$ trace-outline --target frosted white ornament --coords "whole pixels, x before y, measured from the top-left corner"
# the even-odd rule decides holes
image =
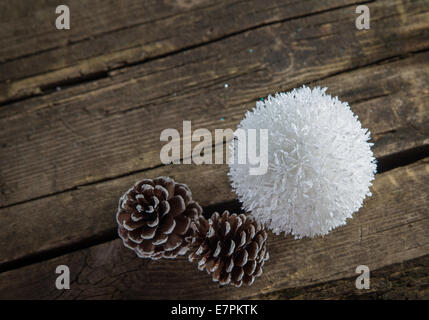
[[[268,169],[266,175],[249,175],[250,164],[231,163],[229,174],[232,186],[246,211],[250,211],[257,221],[263,223],[276,234],[284,233],[293,235],[297,238],[325,235],[332,229],[342,225],[361,207],[366,196],[371,196],[370,187],[376,171],[376,165],[371,148],[369,131],[363,128],[357,117],[352,112],[347,102],[343,102],[325,93],[326,89],[317,87],[313,89],[304,86],[291,92],[276,94],[256,103],[256,107],[252,111],[248,111],[238,127],[244,129],[268,129]],[[237,143],[230,146],[237,153]]]

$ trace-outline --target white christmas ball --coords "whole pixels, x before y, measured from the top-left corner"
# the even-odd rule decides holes
[[[343,102],[325,93],[326,88],[309,88],[305,86],[287,93],[280,93],[258,102],[252,111],[248,111],[238,127],[244,129],[268,129],[268,169],[264,175],[250,175],[249,170],[254,164],[239,164],[235,161],[230,164],[229,178],[234,189],[245,210],[251,212],[255,219],[264,224],[275,233],[291,234],[298,238],[324,235],[334,228],[344,224],[361,207],[366,196],[371,196],[370,187],[376,171],[376,165],[371,148],[369,131],[363,128],[357,117],[352,112],[347,102]],[[236,135],[235,142],[229,146],[237,155],[238,142]],[[257,154],[261,148],[257,147]]]

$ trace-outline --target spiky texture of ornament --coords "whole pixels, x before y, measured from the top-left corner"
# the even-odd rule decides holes
[[[145,179],[138,182],[120,198],[116,218],[119,226],[118,232],[125,246],[135,251],[139,257],[155,259],[166,258],[174,258],[187,252],[189,248],[185,238],[192,235],[191,222],[196,220],[202,214],[202,210],[197,202],[193,201],[191,192],[185,184],[176,183],[173,179],[166,177],[159,177],[155,179]]]
[[[297,238],[308,236],[324,235],[334,228],[344,224],[361,207],[366,196],[371,196],[370,188],[376,169],[376,165],[371,148],[369,131],[362,127],[357,117],[353,113],[347,102],[343,102],[325,93],[326,89],[315,88],[311,89],[305,86],[287,93],[280,93],[258,102],[252,111],[248,111],[238,127],[246,132],[250,129],[268,129],[268,171],[263,175],[250,175],[249,170],[252,164],[247,165],[231,163],[229,174],[232,186],[246,211],[250,211],[256,220],[264,224],[276,234],[291,233]],[[236,155],[239,141],[230,146]]]
[[[243,284],[251,285],[257,277],[261,276],[263,266],[269,256],[266,247],[267,234],[263,226],[251,217],[241,214],[231,214],[227,210],[220,216],[216,211],[208,221],[204,217],[200,217],[192,226],[195,231],[195,235],[191,241],[191,249],[193,252],[188,256],[191,262],[198,261],[198,266],[199,270],[205,270],[212,275],[212,279],[222,285],[231,284],[239,287]]]

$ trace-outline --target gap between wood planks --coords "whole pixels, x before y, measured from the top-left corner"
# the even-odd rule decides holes
[[[408,164],[414,162],[427,156],[429,145],[424,145],[417,147],[408,149],[390,155],[382,156],[384,164],[377,168],[380,173],[395,167],[395,162]],[[49,193],[44,195],[27,199],[22,201],[18,201],[7,205],[0,206],[0,209],[8,208],[33,201],[50,197],[75,190],[79,189],[79,188],[113,180],[154,169],[165,166],[162,163],[154,166],[131,171],[121,174],[96,180],[90,182],[77,185],[71,188],[67,188],[61,191]],[[310,85],[316,81],[319,82],[339,75],[343,75],[360,69],[405,59],[409,58],[417,54],[428,52],[429,48],[424,49],[413,52],[409,52],[403,55],[389,57],[357,67],[347,69],[316,79],[304,82],[303,85]],[[357,104],[368,101],[373,99],[387,96],[389,94],[380,94],[363,99],[352,101],[349,103]],[[285,91],[293,90],[293,87],[289,87]],[[184,160],[181,156],[180,163]],[[393,130],[389,132],[395,133],[395,130]],[[211,147],[216,147],[213,143]]]
[[[424,145],[423,150],[417,149],[418,152],[415,155],[413,152],[417,150],[411,149],[410,149],[413,153],[409,156],[408,154],[408,150],[402,152],[406,164],[408,160],[410,164],[411,163],[415,161],[419,159],[419,157],[422,157],[422,153],[418,151],[428,152],[427,151],[426,145],[425,147]],[[69,190],[73,190],[80,187],[96,184],[104,181],[108,181],[113,180],[119,177],[127,176],[131,175],[135,173],[142,172],[150,170],[146,168],[141,170],[130,172],[120,176],[116,176],[112,178],[101,179],[101,180],[88,183],[89,184],[83,184]],[[395,157],[392,157],[392,161],[390,165],[390,168],[392,168],[392,165],[395,166]],[[389,168],[389,164],[388,166],[389,161],[387,161],[386,168]],[[64,192],[61,191],[57,193],[54,194],[59,194]],[[155,168],[163,167],[161,166],[163,165],[154,167]],[[105,237],[109,236],[106,233]],[[418,156],[415,159],[414,156]],[[89,243],[88,246],[92,246]],[[384,157],[381,157],[380,159],[380,160]],[[341,74],[341,71],[340,73],[337,74]],[[105,241],[100,241],[103,242]]]
[[[313,12],[262,23],[222,35],[209,40],[200,42],[192,45],[184,46],[176,50],[168,51],[161,54],[157,54],[152,57],[139,59],[133,62],[124,64],[117,67],[108,67],[107,70],[100,70],[83,74],[77,77],[61,80],[39,86],[40,92],[35,92],[19,97],[7,99],[0,103],[0,107],[9,105],[16,102],[24,101],[36,96],[41,96],[55,91],[57,87],[70,87],[83,84],[90,81],[99,80],[110,76],[111,71],[115,71],[120,70],[150,62],[156,60],[172,56],[218,42],[247,32],[278,24],[296,20],[321,14],[335,10],[356,7],[357,5],[373,3],[376,0],[367,0],[363,1],[357,1],[353,3],[342,5],[320,10]],[[5,59],[0,65],[9,62],[21,59],[21,58],[34,56],[39,54],[61,48],[60,46],[36,52],[26,55],[19,56],[12,59]],[[77,41],[69,41],[66,45],[70,45],[85,41],[88,39],[82,39]],[[143,23],[125,27],[125,29],[133,28],[139,25],[147,24],[148,22]],[[108,33],[113,33],[124,28],[109,31]],[[15,78],[14,81],[25,79],[25,78]],[[96,37],[107,33],[99,33]],[[48,72],[56,71],[55,69],[47,71]],[[31,76],[37,76],[37,74]]]
[[[310,286],[287,289],[272,292],[254,297],[252,299],[288,300],[317,299],[339,299],[343,300],[354,299],[386,299],[390,300],[405,299],[422,299],[427,300],[429,297],[429,254],[422,257],[384,267],[370,272],[370,289],[356,289],[355,282],[358,274],[354,277],[326,282]]]
[[[47,298],[84,299],[97,296],[101,298],[160,299],[190,299],[198,297],[209,299],[227,298],[234,299],[255,297],[282,289],[301,287],[333,280],[346,279],[354,275],[355,266],[362,264],[369,265],[371,272],[390,265],[427,255],[429,244],[427,236],[428,216],[424,210],[428,203],[426,180],[429,174],[429,157],[417,163],[381,174],[375,181],[373,189],[374,196],[367,201],[365,206],[345,225],[334,230],[327,236],[296,241],[290,237],[269,235],[269,247],[271,259],[264,268],[264,275],[251,287],[243,287],[238,289],[227,287],[221,288],[210,280],[204,272],[198,272],[195,265],[190,265],[184,257],[173,261],[150,261],[137,258],[133,252],[124,249],[120,240],[116,240],[12,271],[0,275],[0,296],[11,298]],[[55,267],[60,264],[68,265],[71,269],[71,290],[62,292],[55,289]]]
[[[46,250],[42,249],[36,253],[27,255],[21,258],[4,263],[0,268],[0,270],[10,270],[29,264],[60,255],[66,252],[70,252],[89,247],[95,244],[99,244],[110,240],[116,238],[116,233],[114,228],[110,228],[96,234],[96,236],[90,236],[84,237],[75,243],[61,244],[57,247]],[[380,169],[381,172],[391,169],[399,165],[406,165],[419,160],[427,155],[428,151],[427,145],[422,147],[410,148],[395,154],[395,156],[382,156],[378,157]],[[218,204],[214,206],[221,210],[231,205],[236,209],[240,206],[236,203],[227,202],[226,205]],[[122,177],[127,177],[137,173],[133,172],[122,176],[111,179],[105,179],[103,182],[115,180]],[[102,183],[100,181],[79,186],[77,189]],[[154,170],[153,169],[145,169],[138,172],[141,173],[150,170]],[[155,169],[159,169],[166,166],[161,165],[156,167]],[[402,67],[407,69],[407,63]],[[62,192],[55,195],[58,195],[65,192]],[[399,62],[395,61],[393,64]]]
[[[44,251],[41,251],[16,260],[11,261],[0,265],[0,273],[15,269],[17,269],[27,265],[36,263],[76,251],[88,248],[95,245],[114,240],[118,237],[116,228],[111,230],[107,230],[101,234],[85,239],[82,241],[53,249]],[[390,170],[403,166],[409,165],[427,157],[429,157],[429,145],[404,151],[397,154],[382,157],[376,160],[378,164],[377,175]],[[244,212],[241,208],[241,203],[237,200],[209,205],[203,207],[205,216],[208,217],[215,211],[220,212],[227,210],[239,213]],[[101,182],[96,182],[85,185],[85,186],[92,185]],[[116,178],[103,180],[108,181],[116,179]],[[147,169],[140,171],[143,172],[151,169]],[[135,172],[126,175],[133,175]]]
[[[325,28],[338,30],[344,23],[329,24],[339,13],[316,15],[308,21],[282,24],[274,30],[270,27],[259,29],[218,44],[194,49],[197,59],[183,55],[149,64],[144,68],[131,68],[126,72],[115,73],[114,81],[97,81],[91,86],[80,86],[76,89],[33,100],[34,104],[20,104],[4,108],[3,119],[10,136],[5,132],[4,162],[3,186],[5,198],[0,201],[3,206],[72,188],[87,183],[121,175],[137,170],[153,167],[160,163],[154,140],[158,141],[157,130],[149,123],[143,131],[132,118],[148,117],[152,109],[166,116],[162,127],[177,127],[177,122],[170,120],[173,116],[179,118],[183,116],[171,109],[185,103],[189,105],[183,107],[184,114],[195,115],[201,107],[211,115],[211,122],[206,115],[194,123],[199,126],[235,126],[236,122],[228,119],[221,124],[215,123],[218,112],[228,112],[229,119],[237,119],[248,105],[246,101],[251,97],[272,92],[282,80],[281,91],[304,83],[310,79],[317,80],[350,67],[357,67],[392,56],[392,53],[406,53],[427,46],[426,41],[418,41],[426,32],[424,18],[428,13],[407,19],[406,15],[400,20],[409,20],[408,28],[400,28],[398,18],[381,19],[381,24],[389,27],[388,35],[368,34],[348,34],[353,30],[338,31],[338,36],[324,41],[301,42],[301,37],[318,32],[319,26],[315,29],[310,27],[297,36],[289,36],[302,23],[310,24],[322,23]],[[212,57],[213,52],[223,52],[233,44],[238,45],[239,57],[245,59],[244,66],[265,65],[266,70],[256,72],[257,68],[247,68],[255,73],[256,81],[250,81],[254,75],[238,74],[241,78],[234,80],[234,97],[223,98],[226,91],[218,90],[218,84],[228,78],[228,73],[234,73],[235,62],[211,60],[198,62],[202,57]],[[347,86],[330,91],[353,103],[356,98],[381,96],[379,92],[361,84],[358,94],[348,91]],[[179,67],[181,73],[190,74],[198,63],[203,66],[197,68],[200,83],[190,84],[188,78],[182,79],[179,73],[168,69],[159,76],[159,72],[184,62],[186,67]],[[396,127],[402,120],[392,118],[385,121],[381,119],[369,127],[372,132],[392,130],[385,125],[390,121]],[[346,48],[352,40],[357,43],[346,50],[343,59],[336,58],[337,49],[324,49],[329,45],[335,48],[339,40],[347,41]],[[140,145],[138,154],[130,143],[135,133],[148,138]],[[267,41],[259,48],[259,56],[247,54],[248,45],[258,45],[264,35]],[[316,59],[306,66],[305,61],[313,57],[307,46],[314,50],[323,47]],[[222,71],[207,75],[207,65],[214,63]],[[22,176],[27,177],[27,183],[39,183],[39,188],[30,192]],[[284,57],[285,47],[279,46],[284,42],[295,56]],[[178,81],[166,81],[166,85],[155,85],[167,75]],[[117,130],[112,127],[123,123],[130,129],[126,132]],[[100,140],[95,129],[104,131],[107,125],[110,129],[105,132],[104,139]],[[378,88],[381,92],[389,91],[394,82]],[[38,156],[39,150],[35,145],[43,145],[43,157]],[[151,92],[165,92],[166,94],[152,98]],[[412,103],[409,97],[397,97],[407,103]],[[345,25],[354,30],[354,19]],[[392,36],[399,31],[399,40],[392,41]],[[181,93],[173,98],[171,87]],[[283,69],[276,69],[281,57]],[[70,158],[80,164],[78,168],[70,162]],[[124,98],[115,99],[114,95],[124,94]],[[56,97],[67,97],[71,93],[71,98],[55,100]],[[144,90],[148,83],[152,91]],[[214,102],[214,106],[208,111],[208,105]],[[34,170],[28,170],[29,163],[33,165]],[[410,15],[416,10],[415,6],[410,9]],[[202,94],[207,101],[198,100]],[[386,14],[397,9],[390,7]],[[259,89],[254,87],[264,80]],[[20,126],[30,121],[31,126]],[[110,166],[103,165],[109,158]],[[101,167],[92,164],[101,161]],[[401,110],[409,117],[408,110]],[[60,136],[54,142],[52,136]],[[413,147],[402,145],[402,149]],[[414,108],[423,106],[415,103]],[[399,50],[385,50],[392,47]],[[93,124],[89,130],[88,121]],[[87,110],[81,105],[89,105]],[[393,102],[388,100],[386,107]],[[13,121],[19,117],[21,121]]]
[[[117,179],[135,174],[162,167],[165,165],[159,163],[158,165],[131,171],[121,174],[96,180],[90,182],[77,185],[71,188],[67,188],[63,190],[24,200],[15,202],[7,205],[0,205],[0,209],[7,208],[37,200],[46,198],[79,189],[79,188]],[[394,56],[382,59],[357,67],[345,69],[342,71],[331,74],[317,79],[304,82],[303,85],[310,85],[316,81],[319,82],[340,75],[344,75],[357,70],[360,69],[401,60],[409,58],[417,54],[428,52],[429,48],[425,48],[414,52],[409,52],[405,54],[397,56]],[[396,153],[382,157],[385,158],[385,167],[390,169],[395,167],[394,161],[388,159],[400,157],[401,158],[400,162],[409,163],[419,160],[427,155],[429,145],[425,145]],[[380,94],[363,99],[352,101],[349,103],[357,104],[378,98],[387,96],[389,94]],[[285,88],[285,92],[293,89],[293,87]],[[382,166],[379,172],[387,171]],[[394,133],[396,131],[392,129],[390,132]],[[182,163],[183,157],[179,159]],[[211,147],[215,147],[214,143]],[[420,156],[417,154],[421,152]],[[248,102],[254,102],[252,100]]]
[[[382,173],[400,166],[404,166],[412,163],[429,156],[429,145],[424,145],[391,154],[383,156],[377,159],[377,173]],[[76,190],[80,188],[106,182],[148,171],[166,166],[163,164],[158,164],[160,165],[139,170],[134,170],[123,174],[94,181],[75,186],[75,187],[37,197],[14,203],[4,206],[0,206],[0,209],[10,208],[18,205],[54,196]],[[217,144],[212,144],[211,148],[215,148]],[[180,162],[183,162],[184,158],[180,157]],[[366,99],[358,102],[359,103],[371,99]],[[382,97],[386,95],[376,96],[375,98]],[[391,132],[393,133],[397,130],[393,130]],[[225,146],[226,142],[224,141],[223,145]]]

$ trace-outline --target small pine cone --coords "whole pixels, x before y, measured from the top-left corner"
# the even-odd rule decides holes
[[[191,239],[192,253],[188,256],[191,262],[198,261],[198,267],[200,271],[205,270],[212,275],[213,282],[219,281],[220,285],[232,284],[239,288],[244,283],[250,286],[254,281],[254,279],[262,274],[262,268],[265,262],[269,257],[266,247],[267,234],[263,226],[251,217],[243,214],[230,214],[227,210],[220,216],[216,211],[208,221],[202,216],[191,226],[195,231],[195,236]]]
[[[173,179],[166,177],[159,177],[153,180],[147,179],[138,182],[120,198],[118,210],[116,217],[119,226],[118,232],[125,246],[134,250],[139,257],[155,259],[166,258],[175,258],[179,255],[184,255],[189,249],[189,243],[184,239],[193,235],[193,230],[190,226],[202,213],[202,209],[198,203],[192,200],[191,190],[184,184],[176,183]]]

